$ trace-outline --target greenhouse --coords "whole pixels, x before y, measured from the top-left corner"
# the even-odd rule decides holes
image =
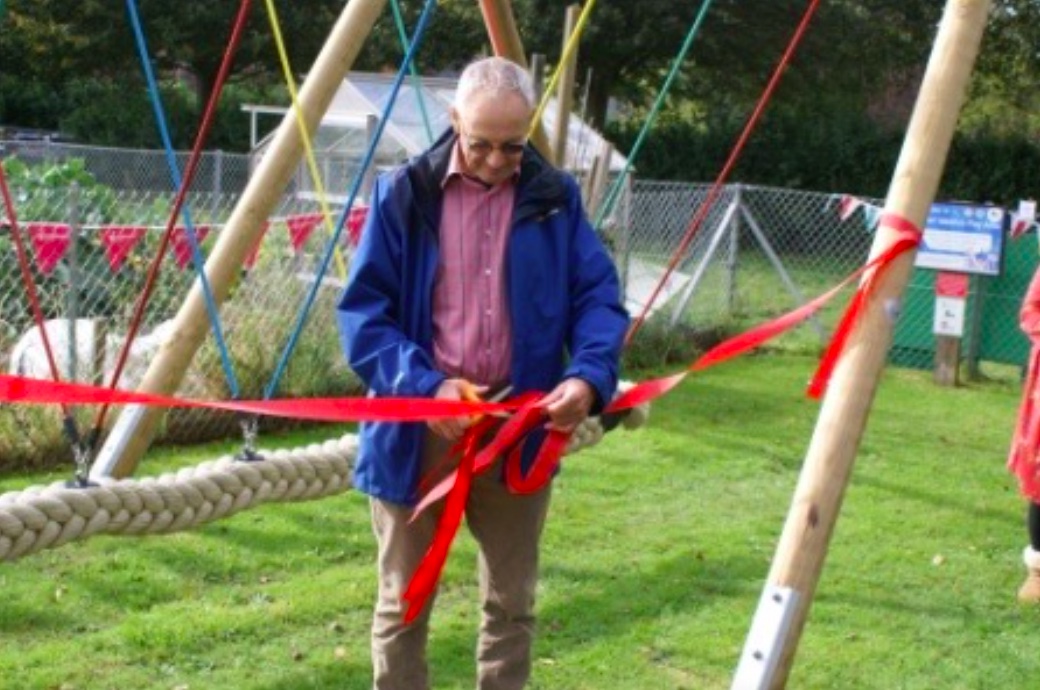
[[[393,92],[394,74],[352,72],[342,83],[322,121],[313,143],[316,158],[329,198],[343,202],[348,195],[355,172],[367,149],[367,143],[377,130],[379,118]],[[449,111],[457,82],[455,78],[413,76],[403,82],[376,152],[374,166],[377,172],[396,165],[421,152],[450,125]],[[595,168],[610,147],[609,178],[617,176],[625,167],[626,159],[612,148],[599,132],[584,122],[577,113],[569,116],[564,166],[582,182],[588,199],[591,193]],[[243,108],[250,116],[251,148],[254,160],[263,155],[278,125],[290,108],[284,106],[248,105]],[[316,191],[304,161],[296,176],[296,189],[299,196],[306,198]],[[542,120],[547,133],[555,131],[559,114],[557,101],[554,97],[546,105]],[[365,197],[366,186],[362,186],[361,198]]]

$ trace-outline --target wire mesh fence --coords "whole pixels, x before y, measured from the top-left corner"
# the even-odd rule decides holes
[[[117,385],[134,389],[171,330],[171,322],[196,280],[196,261],[204,259],[222,234],[252,168],[248,156],[207,153],[158,269],[158,278],[137,336],[129,340],[130,325],[165,232],[174,199],[167,157],[158,152],[2,143],[3,156],[25,162],[32,171],[9,175],[20,234],[14,235],[11,222],[0,227],[0,367],[11,373],[50,379],[52,371],[35,321],[30,290],[36,293],[60,379],[110,385],[124,348],[129,356]],[[601,231],[622,274],[629,311],[679,338],[708,332],[716,339],[737,333],[788,311],[833,287],[864,263],[872,242],[878,201],[862,199],[851,213],[838,195],[742,185],[726,185],[705,214],[709,185],[641,180],[633,182]],[[332,314],[352,247],[347,232],[333,245],[330,227],[320,220],[320,208],[306,185],[290,184],[271,215],[262,242],[244,264],[228,299],[212,315],[211,331],[191,365],[177,394],[187,397],[227,399],[237,387],[241,398],[260,398],[278,375],[277,397],[356,394],[357,385],[344,363]],[[1015,376],[1024,362],[1029,345],[1017,329],[1017,310],[1036,263],[1035,237],[1008,240],[1001,276],[971,276],[961,357],[972,373]],[[8,440],[0,455],[8,465],[37,466],[64,449],[58,412],[49,408],[0,405],[0,437]],[[934,272],[917,268],[904,298],[890,358],[898,366],[931,368],[934,357]],[[236,433],[237,421],[223,413],[176,409],[167,415],[159,440],[187,442]],[[847,300],[840,295],[808,323],[769,346],[815,352],[825,346]],[[276,370],[300,319],[306,324],[283,373]],[[324,276],[317,274],[334,245],[338,256]],[[305,319],[300,312],[312,288],[317,299]],[[218,345],[217,328],[227,349],[230,366],[225,366]],[[76,412],[83,425],[92,423],[94,411]],[[19,263],[19,240],[28,263]],[[342,208],[332,203],[333,222]]]
[[[638,181],[634,185],[631,214],[624,234],[612,238],[633,314],[648,313],[672,326],[732,334],[791,310],[839,284],[867,260],[880,212],[878,199],[856,199],[843,195],[741,185],[727,185],[705,216],[702,208],[711,187],[687,183]],[[1016,325],[1022,296],[1037,265],[1037,237],[1033,234],[1005,238],[999,275],[969,274],[960,355],[967,374],[993,377],[1018,376],[1028,354],[1029,343]],[[889,362],[898,366],[929,369],[936,363],[936,279],[939,271],[916,267],[900,305],[890,305],[897,318]],[[781,337],[773,346],[817,352],[829,342],[831,332],[848,300],[839,294],[813,319],[794,333]],[[648,311],[646,304],[654,289],[659,291]]]

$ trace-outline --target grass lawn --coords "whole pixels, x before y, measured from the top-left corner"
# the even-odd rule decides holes
[[[802,394],[815,362],[809,357],[769,354],[742,358],[694,375],[654,406],[648,428],[613,433],[594,448],[567,458],[556,486],[545,542],[533,690],[728,688],[772,560],[819,408]],[[373,544],[363,497],[349,493],[315,502],[263,506],[193,532],[146,538],[97,537],[0,565],[0,689],[368,689],[368,625],[374,589]],[[978,383],[947,390],[932,385],[930,373],[890,369],[879,389],[788,685],[793,688],[885,689],[1028,688],[1040,685],[1040,659],[1035,650],[1040,608],[1020,607],[1014,600],[1022,575],[1023,503],[1003,465],[1020,393],[1015,383]],[[473,542],[466,534],[457,542],[444,577],[429,643],[435,688],[471,689],[477,613]],[[158,473],[218,456],[231,446],[155,451],[140,474]],[[305,435],[262,439],[267,444],[296,445],[334,433],[325,427]],[[53,475],[6,477],[2,489],[53,481]]]

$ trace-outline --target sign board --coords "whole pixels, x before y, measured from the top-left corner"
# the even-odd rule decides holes
[[[949,336],[960,338],[964,335],[965,298],[936,296],[933,326],[934,335]]]
[[[925,226],[923,239],[918,251],[915,265],[919,267],[984,275],[998,275],[1000,271],[1006,215],[1004,209],[998,207],[950,203],[937,203],[932,205]]]

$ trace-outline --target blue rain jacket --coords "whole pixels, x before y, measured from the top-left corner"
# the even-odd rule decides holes
[[[619,282],[613,262],[586,218],[574,178],[551,166],[530,146],[522,158],[506,260],[507,285],[513,332],[511,373],[512,395],[532,391],[550,392],[563,378],[578,377],[590,383],[597,395],[594,413],[613,397],[618,378],[618,361],[629,318],[620,300]],[[446,376],[436,369],[432,353],[432,291],[438,259],[438,229],[442,200],[442,183],[456,138],[449,130],[429,151],[377,179],[373,199],[336,313],[342,342],[349,363],[373,396],[432,397]],[[416,502],[425,423],[362,423],[354,479],[357,490],[381,499],[410,506]],[[542,434],[533,434],[524,448],[524,468],[529,467]]]

